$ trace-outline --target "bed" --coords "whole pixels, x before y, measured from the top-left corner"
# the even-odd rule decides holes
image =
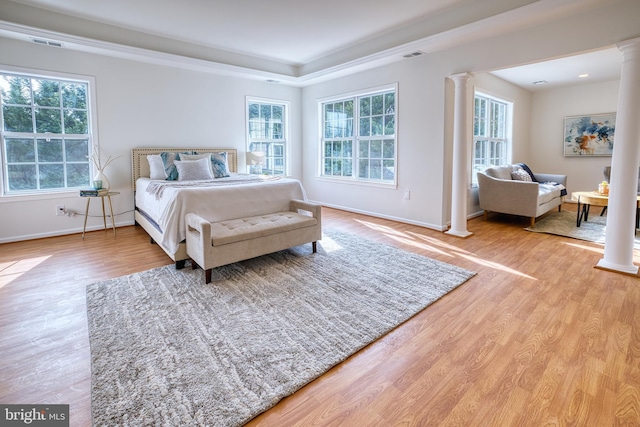
[[[176,268],[182,268],[188,258],[185,244],[186,228],[185,217],[187,213],[192,212],[211,222],[221,221],[255,215],[268,214],[287,210],[292,199],[308,200],[300,181],[291,178],[262,176],[237,173],[237,150],[229,148],[193,148],[189,147],[171,148],[132,148],[132,184],[135,196],[135,222],[149,234],[152,242],[158,244],[176,264]],[[199,154],[226,153],[229,176],[205,180],[188,181],[152,179],[148,156],[165,153],[195,153]]]

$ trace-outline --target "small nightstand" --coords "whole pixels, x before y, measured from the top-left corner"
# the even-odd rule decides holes
[[[84,239],[89,212],[90,202],[92,198],[101,198],[103,217],[105,232],[107,229],[106,215],[105,208],[105,197],[107,198],[109,206],[111,218],[112,226],[114,233],[114,237],[116,234],[115,222],[114,218],[112,206],[111,197],[120,194],[119,192],[112,192],[110,191],[105,194],[93,196],[79,196],[87,198],[86,208],[85,215],[82,237]]]

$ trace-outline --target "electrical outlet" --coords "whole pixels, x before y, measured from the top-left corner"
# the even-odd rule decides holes
[[[57,216],[61,216],[65,215],[65,206],[63,205],[58,205],[56,208],[56,214]]]

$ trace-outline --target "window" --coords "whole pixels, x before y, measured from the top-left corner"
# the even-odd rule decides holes
[[[372,92],[359,94],[339,99],[325,101],[320,103],[322,136],[321,137],[321,157],[320,176],[327,177],[390,184],[396,184],[396,160],[397,144],[396,135],[397,87],[385,88]]]
[[[91,172],[88,157],[92,146],[89,81],[0,71],[0,101],[2,107],[0,111],[2,150],[2,167],[3,194],[14,194],[43,193],[91,185]]]
[[[288,106],[288,102],[251,99],[247,99],[247,131],[248,147],[247,160],[249,173],[255,173],[273,175],[287,175],[287,166]]]
[[[502,100],[478,93],[475,94],[474,116],[473,159],[472,184],[477,185],[477,172],[483,171],[488,167],[510,163],[510,132],[511,126],[510,121],[512,104]]]

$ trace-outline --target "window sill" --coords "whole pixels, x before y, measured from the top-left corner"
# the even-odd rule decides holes
[[[316,176],[316,180],[321,181],[335,183],[343,184],[360,186],[373,187],[393,190],[397,189],[397,182],[389,183],[374,181],[359,180],[351,178],[343,178],[320,176]]]
[[[35,193],[27,194],[13,194],[9,195],[5,194],[0,197],[0,203],[23,202],[27,201],[44,200],[59,199],[64,198],[79,197],[79,188],[74,190],[66,190],[58,192],[44,193],[39,194]]]

